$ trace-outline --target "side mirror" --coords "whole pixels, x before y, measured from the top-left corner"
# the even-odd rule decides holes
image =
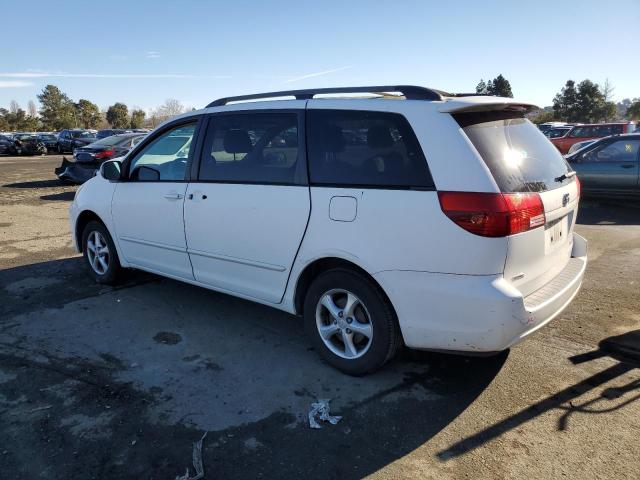
[[[160,181],[160,172],[154,168],[147,166],[143,165],[135,169],[134,173],[133,178],[139,181]]]
[[[103,163],[100,168],[100,172],[101,176],[107,180],[112,181],[116,181],[120,180],[121,176],[122,166],[121,162],[116,160],[112,160]]]

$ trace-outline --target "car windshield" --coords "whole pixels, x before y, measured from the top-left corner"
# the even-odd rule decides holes
[[[95,138],[95,134],[85,131],[72,131],[71,134],[72,138]]]
[[[520,117],[515,118],[516,112],[486,112],[455,114],[454,116],[485,162],[502,192],[538,192],[558,188],[571,180],[559,179],[571,169],[553,144],[527,119]]]

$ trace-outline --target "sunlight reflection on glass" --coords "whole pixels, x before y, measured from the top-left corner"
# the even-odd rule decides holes
[[[510,148],[505,148],[503,156],[505,165],[511,168],[515,168],[520,166],[525,158],[527,158],[527,154],[525,151],[512,149]]]

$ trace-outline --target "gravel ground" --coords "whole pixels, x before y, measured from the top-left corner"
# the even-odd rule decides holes
[[[207,431],[202,454],[206,478],[438,478],[637,478],[640,465],[640,248],[640,206],[584,200],[578,219],[577,231],[589,240],[590,263],[581,293],[560,317],[511,351],[493,358],[469,358],[405,351],[384,370],[364,378],[349,378],[322,364],[304,336],[299,320],[282,312],[148,274],[134,273],[117,289],[92,284],[71,245],[66,212],[76,187],[60,185],[52,174],[62,157],[50,157],[0,158],[0,473],[1,479],[144,478],[172,479],[191,467],[192,445]],[[305,420],[311,403],[318,398],[330,398],[332,412],[344,416],[339,424],[311,431]]]

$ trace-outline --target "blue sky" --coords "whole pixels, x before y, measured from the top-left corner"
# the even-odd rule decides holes
[[[501,73],[510,80],[516,97],[546,106],[569,78],[579,81],[586,78],[602,84],[608,77],[615,87],[614,98],[640,97],[640,0],[597,1],[459,1],[443,2],[413,1],[378,2],[352,1],[181,1],[111,0],[104,2],[71,1],[62,2],[2,0],[0,83],[0,107],[15,99],[24,108],[48,82],[58,86],[74,100],[87,98],[103,108],[117,101],[144,108],[156,107],[171,97],[197,109],[217,97],[272,90],[349,85],[416,84],[452,91],[473,91],[480,78],[490,79]]]

